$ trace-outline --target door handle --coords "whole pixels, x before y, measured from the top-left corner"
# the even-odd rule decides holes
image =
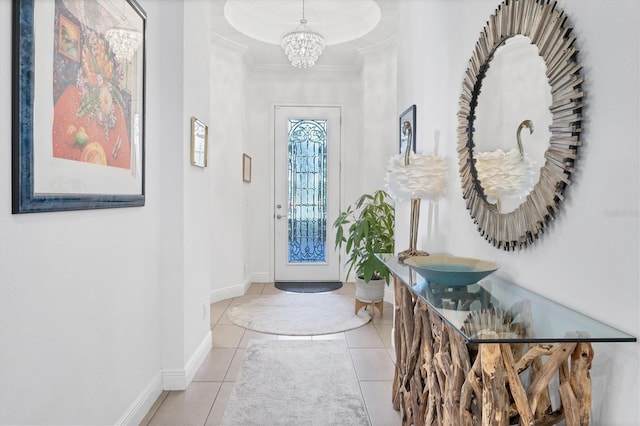
[[[286,217],[283,215],[277,214],[276,217],[277,219],[281,219]]]

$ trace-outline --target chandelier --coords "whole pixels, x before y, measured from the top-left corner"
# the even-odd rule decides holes
[[[137,49],[141,37],[140,32],[122,27],[115,27],[106,31],[105,36],[113,53],[118,61],[130,62]]]
[[[302,0],[302,18],[297,28],[293,31],[284,36],[281,45],[285,53],[293,66],[299,68],[309,68],[313,66],[323,51],[325,46],[324,38],[319,34],[310,30],[307,24],[304,11],[304,0]]]

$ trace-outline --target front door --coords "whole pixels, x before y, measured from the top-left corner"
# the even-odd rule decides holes
[[[275,281],[336,281],[340,279],[339,254],[334,250],[335,240],[332,225],[339,212],[341,120],[340,107],[292,107],[276,106],[274,115],[275,171],[274,230],[275,258]]]

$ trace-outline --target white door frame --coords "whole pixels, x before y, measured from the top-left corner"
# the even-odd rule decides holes
[[[271,208],[273,220],[270,221],[270,234],[272,250],[270,254],[271,268],[271,274],[274,279],[291,280],[291,276],[287,273],[283,276],[278,276],[276,253],[276,204],[276,166],[277,162],[276,137],[276,122],[278,110],[293,109],[321,109],[330,110],[338,115],[339,123],[339,131],[337,135],[339,146],[337,154],[333,152],[332,160],[338,162],[336,167],[337,175],[333,177],[337,193],[332,196],[333,215],[340,211],[342,203],[342,164],[344,132],[342,116],[344,109],[337,105],[301,105],[273,104],[271,124],[272,128],[272,142],[270,147],[272,151],[270,172],[271,182]],[[340,280],[343,274],[340,254],[334,251],[333,239],[334,235],[332,224],[334,219],[330,216],[327,220],[327,256],[331,256],[334,272],[328,272],[313,273],[314,279],[331,279]],[[310,266],[296,266],[296,268],[310,268]],[[310,116],[303,117],[299,118],[315,118]],[[323,277],[323,273],[331,275]],[[308,272],[303,275],[309,276]]]

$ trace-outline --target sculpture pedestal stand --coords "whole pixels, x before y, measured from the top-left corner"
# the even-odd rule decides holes
[[[417,245],[417,238],[419,221],[420,211],[420,206],[421,200],[418,198],[412,198],[411,201],[410,232],[409,237],[409,249],[398,253],[398,258],[400,262],[404,262],[407,258],[415,256],[427,256],[430,254],[424,251],[419,251],[416,249]]]

